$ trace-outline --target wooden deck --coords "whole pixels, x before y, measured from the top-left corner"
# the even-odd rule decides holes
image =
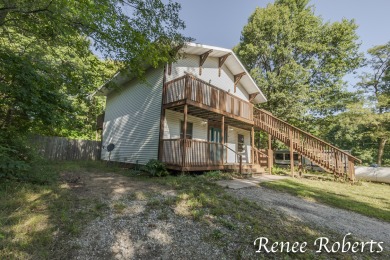
[[[170,168],[175,170],[190,171],[215,170],[237,169],[239,171],[240,164],[243,165],[241,155],[236,153],[236,157],[234,161],[228,161],[227,156],[227,151],[230,149],[225,144],[198,140],[186,139],[164,139],[160,141],[160,145],[162,148],[162,156],[161,161],[165,163]]]
[[[264,171],[265,165],[247,163],[243,163],[239,154],[236,154],[235,161],[227,161],[227,152],[230,148],[223,144],[198,140],[184,139],[162,139],[161,144],[163,153],[162,156],[161,161],[165,163],[168,169],[183,171],[201,171],[218,170],[233,171],[245,173],[258,173]]]
[[[164,84],[162,102],[162,112],[160,126],[159,159],[164,162],[170,167],[178,170],[193,171],[225,169],[226,161],[224,157],[226,153],[226,147],[223,136],[225,124],[251,131],[251,147],[254,147],[254,131],[265,131],[268,135],[268,146],[266,150],[251,149],[252,164],[273,168],[273,155],[271,147],[271,139],[277,139],[289,147],[291,159],[294,151],[312,161],[327,171],[332,173],[337,177],[348,177],[351,181],[355,179],[354,166],[355,162],[361,162],[358,158],[318,138],[279,119],[266,111],[255,108],[252,104],[221,89],[197,78],[190,74],[186,75]],[[187,125],[187,116],[191,115],[216,122],[220,122],[221,126],[222,143],[214,143],[185,139],[163,139],[163,124],[166,108],[183,113],[184,123],[183,132],[186,133]],[[292,159],[290,167],[294,177],[294,163]],[[238,166],[241,171],[242,166]]]
[[[221,89],[208,83],[196,78],[189,74],[181,77],[167,83],[164,85],[163,109],[169,109],[183,113],[184,113],[184,106],[188,104],[188,109],[187,113],[194,116],[219,122],[221,121],[221,116],[225,116],[225,122],[226,124],[242,128],[249,129],[253,126],[253,104],[252,104]]]

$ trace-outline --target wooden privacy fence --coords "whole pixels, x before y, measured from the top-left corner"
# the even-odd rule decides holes
[[[31,140],[33,147],[38,153],[40,155],[46,159],[51,160],[99,160],[101,152],[101,141],[83,140],[78,140],[61,137],[37,136],[33,136]]]

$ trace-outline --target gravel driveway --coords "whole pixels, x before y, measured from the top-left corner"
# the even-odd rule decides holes
[[[301,221],[313,224],[320,227],[324,227],[343,235],[351,233],[353,237],[366,241],[373,240],[379,242],[384,242],[385,249],[390,250],[390,224],[376,219],[364,216],[360,214],[345,210],[335,208],[314,202],[310,202],[294,196],[262,187],[253,187],[235,190],[229,189],[228,192],[241,198],[245,198],[258,203],[266,207],[275,209]]]

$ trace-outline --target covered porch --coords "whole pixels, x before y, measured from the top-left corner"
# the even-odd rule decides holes
[[[183,171],[228,170],[240,172],[251,171],[259,171],[267,167],[269,162],[266,150],[255,149],[254,138],[253,104],[237,97],[208,83],[198,79],[189,74],[164,84],[159,149],[159,159],[166,164],[168,169]]]

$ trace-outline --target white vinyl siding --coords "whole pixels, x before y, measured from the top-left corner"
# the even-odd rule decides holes
[[[236,93],[234,93],[234,76],[227,67],[226,65],[223,65],[221,71],[221,76],[219,77],[218,70],[219,59],[215,57],[208,57],[202,67],[202,75],[199,75],[199,56],[186,54],[183,58],[172,64],[172,70],[171,75],[167,76],[167,81],[169,81],[185,75],[185,72],[192,74],[198,78],[203,80],[217,87],[226,91],[230,91],[230,93],[244,100],[249,101],[249,95],[245,90],[240,83],[237,86]]]
[[[230,126],[228,126],[227,136],[228,134],[227,142],[227,146],[231,149],[236,152],[238,152],[238,134],[240,134],[244,136],[244,152],[240,153],[242,155],[243,163],[250,163],[251,161],[251,148],[250,131]],[[235,153],[228,149],[227,160],[228,163],[233,163],[237,162],[238,164],[238,159]]]
[[[116,91],[107,97],[107,101],[103,131],[103,140],[102,145],[105,147],[111,143],[115,144],[115,148],[111,153],[111,160],[121,162],[145,164],[151,159],[157,159],[158,155],[158,145],[162,94],[163,76],[163,69],[152,69],[147,72],[145,82],[134,80],[123,85],[121,90]],[[102,149],[102,160],[108,160],[109,153],[106,149]]]
[[[175,139],[180,138],[180,122],[184,117],[183,113],[181,113],[169,110],[166,110],[164,125],[164,139]],[[196,140],[200,140],[207,141],[207,121],[203,119],[189,115],[187,121],[193,123],[193,128],[192,139]]]

